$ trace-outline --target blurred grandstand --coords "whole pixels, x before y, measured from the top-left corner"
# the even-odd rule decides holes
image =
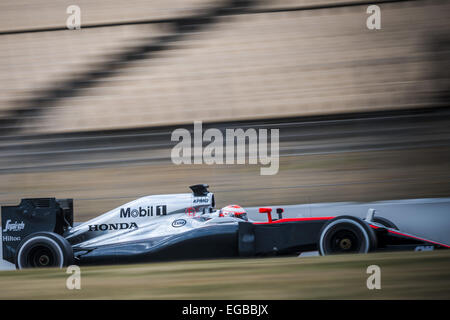
[[[48,1],[7,0],[0,3],[0,179],[0,203],[17,203],[21,197],[42,196],[74,197],[78,217],[88,217],[145,194],[184,191],[187,185],[200,182],[209,183],[216,192],[222,191],[220,204],[235,202],[245,205],[261,204],[262,197],[269,204],[448,196],[450,192],[450,119],[448,109],[450,86],[450,2],[444,1],[273,0],[269,1],[235,0],[223,1],[205,0],[125,1],[110,0]],[[231,126],[253,127],[266,126],[280,128],[281,140],[280,174],[270,177],[258,176],[259,168],[250,166],[174,166],[170,160],[170,132],[177,126],[189,127],[197,119],[220,128]],[[382,30],[366,29],[366,9],[369,4],[379,4],[382,15]],[[81,30],[68,30],[66,8],[74,3],[81,8]]]

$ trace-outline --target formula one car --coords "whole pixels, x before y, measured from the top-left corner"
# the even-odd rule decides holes
[[[370,210],[365,220],[350,216],[294,218],[282,218],[283,208],[275,209],[279,219],[272,218],[272,208],[260,208],[259,212],[267,214],[268,222],[249,222],[244,209],[235,205],[216,211],[214,194],[208,191],[208,185],[195,185],[190,187],[193,193],[146,196],[125,204],[84,223],[73,224],[73,200],[49,198],[23,199],[18,206],[2,206],[2,246],[4,259],[15,264],[18,269],[36,267],[62,267],[70,265],[129,263],[166,260],[235,257],[249,257],[298,254],[305,251],[317,250],[323,255],[346,253],[365,253],[384,250],[428,250],[446,248],[450,246],[400,232],[393,223],[386,219],[374,216],[374,210]]]

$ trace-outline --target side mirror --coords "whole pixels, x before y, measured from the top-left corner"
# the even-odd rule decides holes
[[[271,216],[272,208],[266,207],[261,207],[263,208],[259,208],[259,212],[262,213],[267,213],[268,221],[270,223],[272,223],[272,218]]]

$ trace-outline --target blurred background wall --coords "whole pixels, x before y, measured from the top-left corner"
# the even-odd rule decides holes
[[[366,24],[368,2],[352,0],[224,1],[203,0],[129,1],[63,1],[36,0],[31,2],[20,0],[0,2],[0,201],[13,204],[25,196],[75,197],[80,215],[87,217],[144,194],[185,191],[188,184],[207,182],[221,195],[219,204],[238,202],[243,205],[259,205],[262,193],[267,204],[363,200],[442,196],[450,195],[449,138],[450,41],[449,2],[436,0],[420,1],[370,1],[381,8],[381,30],[368,30]],[[170,126],[187,126],[196,120],[233,125],[238,121],[246,121],[256,127],[267,124],[278,129],[284,118],[281,127],[281,166],[279,175],[262,178],[256,166],[175,166],[170,161]],[[81,7],[81,30],[66,30],[67,7],[73,3]],[[313,127],[307,117],[318,117]]]

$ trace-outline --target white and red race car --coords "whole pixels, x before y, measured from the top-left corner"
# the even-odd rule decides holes
[[[375,210],[369,210],[366,219],[361,219],[353,216],[293,218],[282,218],[283,208],[276,208],[277,218],[272,218],[272,208],[259,208],[260,213],[267,214],[268,219],[264,222],[249,221],[243,209],[238,206],[229,206],[230,212],[215,210],[214,194],[208,191],[208,185],[193,185],[190,193],[146,196],[125,204],[88,221],[77,224],[73,224],[73,199],[46,198],[23,199],[18,206],[2,206],[2,240],[3,259],[15,264],[17,268],[46,267],[63,267],[69,265],[130,263],[169,260],[232,257],[251,257],[281,255],[297,255],[302,252],[316,250],[322,255],[350,253],[363,253],[388,250],[427,250],[449,248],[447,245],[402,232],[389,220],[374,216]]]

